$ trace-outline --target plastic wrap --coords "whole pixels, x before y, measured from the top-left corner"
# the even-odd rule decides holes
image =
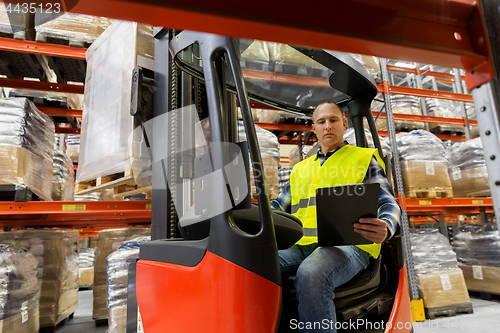
[[[500,294],[500,236],[496,224],[480,225],[470,225],[468,224],[461,227],[458,233],[454,236],[453,243],[453,248],[456,253],[460,268],[462,268],[468,289],[473,291]]]
[[[61,16],[57,16],[58,14],[47,13],[46,11],[41,12],[38,9],[35,16],[36,41],[45,41],[49,38],[55,38],[69,40],[71,45],[74,42],[92,43],[110,26],[113,20],[108,18],[86,15],[69,13],[65,13]]]
[[[38,110],[31,101],[25,98],[5,98],[0,100],[0,182],[27,186],[38,196],[44,200],[51,200],[52,178],[53,148],[55,141],[55,132],[54,125],[50,118]]]
[[[412,197],[424,196],[435,191],[437,197],[445,196],[447,197],[451,196],[452,189],[448,173],[448,164],[445,155],[445,149],[441,140],[431,133],[423,130],[418,130],[407,133],[397,133],[396,138],[400,155],[403,182],[406,194]],[[419,191],[418,193],[413,191]]]
[[[365,55],[350,53],[351,56],[362,65],[367,69],[377,83],[379,83],[382,81],[380,68],[377,57],[373,56]]]
[[[356,146],[356,141],[354,128],[349,128],[344,131],[344,141],[346,141],[351,145]],[[387,139],[388,138],[379,136],[379,138],[381,145],[383,153],[391,158],[392,158],[392,151]],[[365,138],[367,139],[367,143],[369,148],[375,148],[375,147],[371,133],[368,129],[365,129]]]
[[[140,156],[136,147],[141,147],[142,137],[142,131],[132,131],[140,124],[130,115],[131,83],[132,70],[138,65],[145,67],[152,67],[154,50],[154,39],[152,35],[152,27],[124,21],[115,21],[89,48],[86,53],[87,65],[81,134],[81,141],[77,182],[86,181],[113,174],[131,170],[132,162],[135,156]],[[134,137],[134,133],[139,134],[140,137]]]
[[[470,300],[462,271],[458,267],[456,256],[447,238],[436,229],[423,229],[421,230],[413,230],[410,234],[417,281],[420,294],[426,308],[433,308],[458,304],[468,303]]]
[[[300,162],[299,154],[299,150],[298,146],[297,146],[290,151],[289,156],[289,164],[290,168],[293,168],[296,164]],[[313,145],[305,145],[307,146],[302,146],[302,159],[304,159],[305,155],[312,149]]]
[[[79,158],[80,144],[80,135],[68,135],[66,141],[66,152],[71,160],[74,162],[78,162]]]
[[[29,231],[8,232],[0,233],[0,243],[5,244],[11,244],[25,248],[38,260],[38,285],[41,289],[39,309],[39,321],[41,326],[46,325],[54,325],[75,312],[77,305],[77,291],[78,257],[76,251],[76,241],[77,233],[73,231],[47,230],[27,230]]]
[[[390,95],[391,100],[392,110],[394,114],[418,115],[422,115],[419,98],[414,96],[394,95]],[[409,131],[413,130],[424,129],[426,125],[422,122],[409,121],[401,120],[395,120],[394,123],[397,130]],[[387,122],[383,119],[376,122],[376,126],[377,130],[387,130]],[[379,107],[374,109],[381,109]]]
[[[123,228],[119,229],[113,229],[103,230],[98,233],[98,241],[96,251],[96,255],[93,292],[93,319],[104,319],[108,318],[107,299],[107,279],[108,281],[106,259],[112,252],[116,251],[122,242],[134,239],[138,237],[151,235],[151,228]]]
[[[74,198],[75,201],[99,201],[101,200],[101,196],[99,192],[93,192],[95,193],[91,193],[83,195],[75,195]]]
[[[438,137],[427,131],[421,130],[418,130],[407,133],[397,133],[396,138],[401,161],[407,161],[411,160],[418,161],[426,160],[447,163],[447,160],[445,156],[445,149],[443,143]]]
[[[257,137],[262,159],[264,173],[266,178],[267,189],[271,200],[275,198],[279,195],[279,176],[278,171],[280,159],[280,145],[276,136],[271,132],[263,129],[256,125],[255,126]],[[257,196],[252,166],[250,166],[250,183],[252,196],[255,200]],[[239,141],[246,141],[246,133],[243,124],[239,123],[238,127]]]
[[[463,115],[459,108],[452,102],[454,101],[439,99],[426,99],[427,116],[431,116],[440,117],[452,119],[462,119]],[[438,127],[442,131],[453,131],[464,132],[464,127],[462,126],[444,124],[430,123],[429,126],[431,130]]]
[[[500,236],[496,224],[486,225],[466,225],[461,227],[459,232],[454,236],[453,243],[453,248],[456,253],[458,261],[463,264],[471,266],[474,265],[483,266],[500,267]]]
[[[95,250],[92,248],[79,248],[79,267],[78,282],[80,287],[90,287],[93,283],[94,276],[95,254]]]
[[[151,240],[150,236],[146,237],[140,237],[121,243],[117,250],[109,255],[106,260],[107,264],[108,284],[107,292],[108,302],[108,328],[107,333],[121,333],[126,331],[127,311],[128,271],[130,263],[126,260],[139,257],[139,250],[140,244]]]
[[[486,167],[482,142],[480,138],[477,138],[463,142],[457,142],[446,149],[446,156],[448,160],[448,170],[453,190],[455,196],[465,196],[474,197],[491,195],[488,179],[488,173]]]
[[[81,110],[83,106],[83,94],[77,94],[54,92],[44,92],[36,90],[24,89],[13,89],[9,91],[9,97],[26,97],[33,101],[37,105],[51,106],[55,106],[72,109]]]
[[[75,185],[74,180],[74,173],[73,164],[71,160],[68,155],[63,152],[59,151],[54,151],[53,167],[52,196],[53,201],[74,201],[74,189]]]

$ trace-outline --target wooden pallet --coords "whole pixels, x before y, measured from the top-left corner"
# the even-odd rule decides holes
[[[75,184],[75,195],[83,195],[108,189],[114,189],[114,199],[121,198],[135,194],[147,192],[147,197],[151,195],[152,186],[140,188],[136,185],[132,170],[128,170],[128,171],[101,177],[91,180]]]
[[[495,301],[500,302],[500,294],[498,294],[486,292],[473,291],[469,290],[469,295],[472,297],[480,298],[481,299],[491,301]]]
[[[434,319],[437,317],[444,316],[448,317],[455,316],[458,314],[473,314],[473,309],[471,301],[466,303],[456,304],[447,306],[432,308],[425,308],[425,317],[428,319]]]
[[[463,136],[465,133],[465,129],[463,128],[454,128],[438,126],[431,129],[430,128],[431,133],[438,134],[450,135]]]
[[[411,188],[405,189],[405,196],[409,198],[431,198],[429,199],[438,198],[453,198],[453,193],[452,188],[428,188],[421,187],[417,188]]]
[[[52,333],[56,331],[58,328],[59,327],[64,325],[70,320],[74,317],[74,313],[73,313],[68,316],[69,317],[64,318],[57,323],[53,325],[48,325],[40,326],[40,333],[48,332]]]

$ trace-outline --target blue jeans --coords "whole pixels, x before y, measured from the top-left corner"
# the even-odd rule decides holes
[[[369,262],[369,255],[364,251],[354,246],[320,247],[316,244],[312,244],[304,246],[295,245],[288,249],[279,251],[279,257],[282,274],[296,273],[295,286],[299,303],[299,323],[290,324],[292,328],[299,328],[300,333],[321,332],[328,332],[335,333],[336,315],[334,301],[334,289],[349,281],[359,272],[367,267]]]

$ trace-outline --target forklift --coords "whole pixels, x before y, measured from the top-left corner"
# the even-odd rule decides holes
[[[312,66],[241,59],[241,54],[252,45],[251,41],[186,30],[180,32],[157,28],[155,32],[155,72],[138,67],[133,72],[131,113],[140,123],[139,129],[144,135],[143,150],[152,167],[142,169],[143,174],[151,173],[153,181],[152,224],[152,241],[141,244],[139,260],[130,264],[127,317],[127,332],[137,332],[138,323],[145,332],[292,332],[290,320],[297,317],[297,301],[293,284],[294,276],[281,276],[277,250],[289,248],[302,237],[302,222],[292,215],[271,209],[257,136],[250,106],[250,99],[275,108],[303,115],[311,115],[316,105],[324,101],[336,102],[352,121],[358,146],[367,147],[363,121],[368,120],[371,136],[380,155],[384,157],[370,106],[377,93],[375,82],[365,67],[346,54],[316,49],[293,47],[295,53],[318,64]],[[391,240],[385,242],[379,259],[371,261],[368,267],[334,292],[338,320],[342,322],[354,321],[365,318],[379,324],[375,332],[411,332],[412,326],[409,289],[401,227]],[[328,80],[329,85],[308,86],[299,79],[292,83],[262,79],[258,76],[244,78],[243,72],[248,70],[294,77],[298,75]],[[237,102],[240,106],[246,140],[239,140]],[[252,204],[249,172],[253,172],[257,204]],[[297,102],[297,98],[306,88],[310,97]]]

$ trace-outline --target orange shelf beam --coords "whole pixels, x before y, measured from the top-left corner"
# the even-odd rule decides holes
[[[474,215],[480,213],[480,207],[484,207],[487,213],[491,213],[494,212],[493,207],[493,203],[491,198],[441,198],[435,199],[423,198],[413,199],[405,198],[405,204],[408,215],[412,216],[427,215],[431,214],[440,215]]]
[[[55,127],[55,133],[58,134],[80,134],[81,130],[80,128],[61,127],[60,127]]]
[[[66,45],[61,45],[24,40],[13,39],[9,38],[0,37],[0,50],[7,51],[26,53],[43,55],[76,59],[85,60],[85,56],[86,48],[75,47]]]
[[[296,138],[292,139],[288,139],[280,138],[278,140],[280,144],[285,144],[298,145],[298,139]],[[308,145],[312,145],[316,143],[316,140],[310,140],[306,143],[303,142],[303,144]]]
[[[43,82],[17,79],[7,78],[0,78],[0,87],[22,88],[45,91],[56,92],[67,93],[84,94],[84,86],[78,85],[58,83]]]
[[[151,201],[83,201],[57,202],[53,201],[41,202],[31,201],[33,202],[0,202],[0,226],[25,227],[35,227],[58,226],[76,227],[97,226],[119,226],[126,225],[147,224],[151,223]]]
[[[82,110],[78,110],[68,109],[53,107],[37,107],[39,110],[47,115],[51,116],[68,117],[82,117]]]
[[[465,118],[459,119],[448,118],[440,117],[429,116],[417,115],[393,114],[393,115],[394,120],[414,121],[418,122],[437,123],[455,124],[460,125],[465,127]],[[477,126],[477,120],[469,120],[469,124],[472,126]],[[378,116],[379,112],[373,111],[373,116],[374,118]],[[385,112],[380,115],[380,118],[386,118],[386,114]]]
[[[473,101],[472,95],[466,94],[462,94],[442,91],[438,91],[427,89],[422,89],[406,87],[396,86],[389,85],[389,93],[394,94],[413,96],[423,97],[430,98],[444,99],[456,101],[468,102],[472,103]],[[377,84],[378,92],[384,93],[384,86],[381,84]]]
[[[418,74],[428,76],[432,76],[441,78],[450,79],[454,82],[455,76],[452,74],[433,71],[427,70],[421,70],[418,68],[408,68],[390,65],[387,65],[388,72],[389,71],[399,72],[413,74]],[[461,79],[465,79],[465,76],[461,76]]]
[[[434,135],[442,140],[462,141],[466,141],[466,140],[465,136],[454,135],[440,134],[434,134]],[[381,136],[388,137],[389,135],[387,131],[378,131],[378,134]],[[396,133],[400,133],[398,130]]]

